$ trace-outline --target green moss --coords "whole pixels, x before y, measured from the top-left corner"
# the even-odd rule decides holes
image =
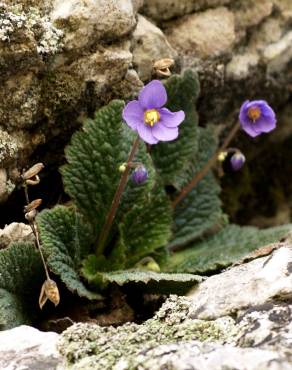
[[[82,89],[82,81],[66,72],[57,72],[53,73],[51,72],[46,75],[42,82],[42,104],[44,108],[45,113],[49,118],[52,113],[59,112],[64,112],[70,110],[75,107],[79,100],[81,95]]]
[[[194,340],[218,342],[226,342],[236,334],[234,322],[231,318],[221,318],[214,321],[194,320],[188,318],[189,310],[192,302],[190,298],[184,297],[171,296],[153,318],[140,325],[133,323],[128,323],[117,328],[109,327],[101,327],[96,325],[86,324],[77,324],[68,329],[63,335],[59,344],[59,350],[67,359],[69,367],[74,364],[74,368],[111,370],[122,357],[130,363],[142,350],[146,356],[147,349],[154,348],[160,345]]]

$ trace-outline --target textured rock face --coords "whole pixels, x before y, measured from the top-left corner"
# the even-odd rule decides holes
[[[190,294],[194,302],[191,314],[192,318],[211,319],[225,315],[232,314],[238,311],[249,308],[255,305],[260,305],[275,299],[283,300],[292,298],[292,276],[291,272],[292,252],[292,248],[287,246],[275,251],[272,256],[257,259],[249,263],[234,267],[227,271],[209,278]]]
[[[168,35],[170,42],[179,50],[184,53],[194,55],[199,58],[204,58],[220,56],[221,54],[230,52],[232,46],[235,40],[234,19],[234,14],[224,7],[219,7],[219,8],[192,15],[185,19],[178,21],[170,31]]]
[[[176,51],[170,45],[162,31],[152,23],[148,21],[144,16],[138,15],[138,21],[137,26],[133,34],[133,63],[136,68],[138,73],[141,80],[144,81],[150,80],[152,75],[153,69],[153,63],[158,60],[166,58],[176,59],[177,55]]]
[[[12,242],[19,241],[34,241],[34,237],[30,226],[23,223],[18,223],[14,222],[7,226],[3,229],[0,229],[0,249],[5,248]]]
[[[36,369],[52,370],[57,368],[57,364],[61,361],[60,356],[56,350],[56,342],[59,336],[55,333],[43,333],[35,329],[28,326],[21,326],[11,330],[0,332],[0,367],[4,370],[15,370],[19,369],[26,370],[38,370]]]
[[[77,48],[88,47],[93,44],[98,40],[115,40],[129,33],[134,27],[136,22],[133,5],[131,0],[103,0],[95,1],[91,0],[83,1],[75,0],[73,1],[55,0],[53,4],[53,10],[51,16],[54,23],[65,29],[65,35],[64,44],[65,48],[73,50]]]
[[[195,11],[199,11],[203,9],[210,8],[230,3],[232,0],[183,0],[179,1],[167,0],[147,0],[144,5],[143,10],[147,15],[157,20],[166,20],[187,14]]]

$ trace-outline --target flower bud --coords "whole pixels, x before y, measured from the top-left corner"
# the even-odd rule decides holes
[[[246,160],[244,154],[240,152],[236,152],[236,153],[232,155],[231,160],[230,158],[231,168],[235,171],[237,171],[242,168]]]
[[[148,172],[146,168],[142,165],[139,165],[133,172],[131,178],[134,183],[138,185],[141,184],[143,184],[148,178]]]
[[[47,279],[42,286],[40,295],[39,300],[39,305],[41,309],[44,305],[48,299],[56,306],[58,305],[60,301],[60,297],[58,288],[56,282],[50,279]]]
[[[228,154],[228,153],[227,151],[223,151],[219,153],[217,158],[219,162],[224,162],[224,161],[226,158]]]
[[[119,168],[119,172],[123,173],[124,172],[125,172],[127,167],[127,163],[124,163],[120,165]]]

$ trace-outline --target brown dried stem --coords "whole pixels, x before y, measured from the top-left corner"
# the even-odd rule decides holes
[[[42,252],[41,247],[38,230],[37,225],[35,221],[35,219],[31,220],[29,220],[29,224],[35,237],[36,245],[41,257],[45,272],[47,279],[50,280],[49,272],[46,264],[44,256]],[[24,191],[27,204],[28,206],[30,203],[28,192],[28,188],[26,182],[24,182]]]

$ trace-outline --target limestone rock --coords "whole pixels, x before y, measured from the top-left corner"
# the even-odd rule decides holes
[[[252,68],[257,66],[259,61],[259,55],[256,53],[245,53],[245,54],[233,56],[232,60],[230,61],[226,67],[226,75],[228,79],[231,78],[229,79],[239,80],[247,78],[248,76],[251,72]]]
[[[263,58],[267,61],[269,73],[279,72],[284,69],[286,65],[290,63],[292,59],[292,31],[290,31],[279,40],[278,42],[268,45],[263,52]]]
[[[275,352],[266,350],[251,348],[237,348],[232,346],[226,345],[203,344],[199,342],[191,341],[193,342],[164,345],[149,349],[147,352],[137,356],[136,358],[129,362],[121,360],[113,369],[116,370],[155,370],[174,369],[178,370],[199,369],[225,370],[226,369],[251,370],[266,370],[270,369],[277,370],[291,370],[289,361],[279,354]]]
[[[262,20],[270,15],[272,11],[273,7],[273,0],[265,0],[257,1],[249,0],[245,0],[240,2],[236,7],[234,14],[235,14],[235,23],[237,29],[245,29],[252,26],[259,24]]]
[[[278,297],[262,305],[253,307],[239,314],[235,309],[232,313],[236,319],[226,315],[215,320],[191,318],[191,314],[196,303],[191,297],[184,297],[170,296],[153,318],[140,325],[131,323],[115,328],[106,328],[91,324],[76,324],[67,329],[61,336],[58,343],[58,347],[68,367],[77,370],[148,370],[179,369],[186,370],[192,368],[195,363],[196,369],[211,369],[222,370],[234,368],[241,370],[291,370],[291,340],[292,336],[291,313],[291,304],[277,301]],[[223,292],[227,288],[223,285],[214,287]],[[281,271],[281,267],[274,262],[274,270]],[[250,271],[252,281],[254,271]],[[229,283],[234,285],[235,278]],[[237,270],[236,266],[230,270]],[[204,286],[204,281],[200,286]],[[239,293],[243,294],[243,289]]]
[[[143,7],[142,11],[148,16],[154,19],[159,20],[167,20],[193,12],[198,11],[203,9],[216,7],[227,4],[231,2],[231,0],[174,0],[146,0]]]
[[[273,0],[274,4],[281,12],[282,16],[286,19],[292,19],[292,4],[290,0]]]
[[[48,370],[52,370],[57,368],[57,364],[61,361],[60,356],[56,349],[56,342],[58,338],[58,334],[50,332],[41,332],[38,330],[28,326],[22,326],[9,330],[0,332],[0,368],[3,370],[37,370],[41,369]],[[61,364],[58,370],[62,369]]]
[[[176,51],[171,47],[167,40],[165,36],[160,29],[150,22],[145,18],[139,14],[137,26],[133,34],[133,64],[137,71],[139,76],[142,81],[146,81],[150,79],[152,75],[153,69],[153,63],[157,60],[167,58],[175,59],[177,55]]]
[[[112,90],[112,87],[120,83],[126,74],[132,61],[132,55],[130,52],[130,45],[128,41],[101,48],[96,52],[80,58],[74,62],[68,67],[65,69],[72,75],[77,77],[83,84],[83,89],[84,91],[87,83],[93,83],[95,92],[97,96],[102,96],[104,92],[108,92]]]
[[[0,95],[0,124],[7,127],[27,128],[32,126],[36,121],[39,107],[41,87],[37,78],[33,73],[16,75],[6,80]]]
[[[270,303],[272,302],[257,306],[256,306],[246,311],[238,320],[238,333],[236,341],[237,345],[244,347],[259,347],[270,350],[278,350],[279,352],[288,353],[292,356],[291,348],[292,340],[292,305],[287,303]]]
[[[72,50],[87,47],[93,44],[98,40],[102,39],[115,40],[129,33],[134,27],[136,23],[133,5],[131,0],[101,0],[97,1],[91,0],[83,1],[75,0],[73,1],[55,0],[53,6],[51,17],[55,24],[64,29],[65,35],[64,43],[66,49]]]
[[[283,300],[292,298],[292,276],[291,272],[292,252],[292,246],[287,246],[277,250],[270,256],[256,259],[246,264],[236,266],[218,275],[214,275],[198,286],[199,287],[189,294],[193,301],[193,306],[190,313],[190,317],[202,319],[213,319],[221,316],[234,314],[257,305],[261,305],[276,299]]]
[[[218,8],[199,13],[196,13],[187,17],[181,21],[174,23],[168,33],[168,37],[171,44],[182,52],[194,55],[197,57],[202,58],[214,57],[229,52],[235,40],[234,18],[233,13],[223,6]]]
[[[0,229],[0,249],[7,247],[11,242],[20,241],[29,241],[33,242],[34,241],[34,237],[31,229],[30,226],[23,223],[18,223],[14,222],[6,226],[2,229]]]

